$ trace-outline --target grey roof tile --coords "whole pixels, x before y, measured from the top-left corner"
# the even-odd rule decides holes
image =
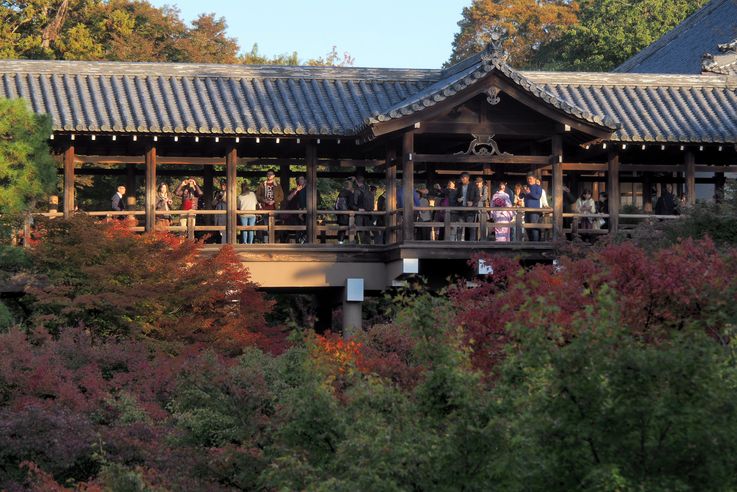
[[[703,71],[737,75],[737,57],[714,55],[712,64],[702,64],[702,55],[717,51],[719,45],[737,40],[737,0],[712,0],[673,29],[616,68],[614,72],[649,73],[697,74]]]
[[[577,118],[614,129],[613,141],[737,142],[737,79],[726,75],[677,75],[543,72],[518,72],[503,63],[487,63],[478,55],[446,70],[410,70],[304,67],[260,67],[90,62],[0,61],[0,97],[26,97],[35,111],[51,114],[55,131],[248,135],[320,135],[349,136],[374,123],[399,118],[431,107],[497,71],[528,93]]]

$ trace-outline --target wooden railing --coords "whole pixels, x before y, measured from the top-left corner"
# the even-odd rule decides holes
[[[531,230],[540,230],[540,241],[550,240],[550,233],[553,228],[552,220],[553,208],[487,207],[414,207],[417,214],[414,222],[415,232],[414,240],[438,240],[442,236],[443,241],[465,240],[465,232],[470,231],[468,240],[481,241],[490,240],[492,228],[511,228],[511,239],[516,242],[527,241],[525,232]],[[490,212],[515,212],[514,220],[510,222],[493,222],[490,217]],[[536,223],[525,223],[526,212],[540,215],[540,221]],[[419,220],[423,212],[429,212],[433,215],[430,221]],[[422,230],[430,228],[430,237],[423,237]],[[462,215],[471,220],[462,221],[456,220]],[[435,220],[442,213],[442,221]]]
[[[512,242],[529,241],[527,231],[539,230],[539,241],[552,241],[553,219],[553,208],[429,207],[415,207],[414,234],[411,238],[402,238],[403,211],[390,212],[375,211],[369,212],[325,210],[316,211],[315,237],[317,243],[324,244],[340,241],[353,244],[370,245],[396,244],[405,241],[453,241],[462,240],[485,241],[494,240],[493,232],[494,228],[510,228]],[[241,242],[242,232],[251,230],[257,237],[257,242],[268,244],[294,242],[309,242],[306,210],[239,210],[237,216],[248,215],[258,217],[256,225],[250,226],[236,225],[237,242]],[[227,210],[170,210],[155,212],[157,219],[170,218],[169,224],[157,220],[157,229],[185,235],[191,239],[214,233],[226,236],[227,226],[204,223],[198,217],[227,217]],[[567,236],[589,237],[608,234],[608,214],[563,213],[564,226],[561,233]],[[128,220],[132,231],[144,232],[145,211],[93,211],[79,213],[108,220]],[[634,228],[639,222],[658,220],[678,220],[681,215],[619,214],[619,229]],[[507,222],[493,222],[490,212],[514,212],[514,220]],[[32,217],[61,218],[64,213],[51,211],[42,213],[33,213]],[[22,237],[30,237],[32,230],[31,216],[24,223]],[[526,223],[524,217],[529,213],[540,214],[540,223]],[[591,227],[582,227],[582,219],[602,222]],[[422,213],[431,213],[431,221],[420,220]],[[466,220],[457,220],[464,215]]]

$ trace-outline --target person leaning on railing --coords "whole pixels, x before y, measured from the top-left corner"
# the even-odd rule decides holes
[[[195,180],[190,178],[185,178],[178,186],[174,194],[182,198],[181,210],[185,211],[196,211],[198,208],[198,198],[202,196],[203,192]],[[186,228],[187,226],[188,217],[185,213],[180,216],[180,225]],[[192,216],[193,225],[196,225],[196,215]]]
[[[238,197],[238,209],[241,210],[255,211],[257,209],[258,203],[255,193],[249,189],[248,183],[243,182],[241,186],[241,193]],[[240,219],[241,225],[245,227],[251,226],[255,226],[256,222],[256,214],[240,214]],[[241,231],[243,244],[253,244],[254,241],[255,231],[251,230],[246,231]]]
[[[537,185],[535,176],[532,174],[527,175],[527,185],[524,189],[523,194],[519,195],[524,198],[524,207],[530,209],[539,209],[541,206],[540,202],[542,195],[542,190],[541,186]],[[538,212],[527,212],[525,215],[525,223],[535,225],[540,223],[541,214]],[[537,228],[531,228],[527,230],[529,240],[535,242],[540,241],[540,230]]]
[[[266,179],[260,183],[256,191],[256,196],[261,209],[266,210],[275,210],[279,209],[284,199],[284,194],[281,187],[275,178],[275,173],[272,169],[266,172]],[[264,215],[265,220],[269,218]],[[266,236],[268,242],[268,233]]]
[[[461,207],[476,208],[477,204],[480,199],[479,191],[476,185],[470,182],[470,175],[465,172],[461,174],[461,179],[456,188],[453,199],[451,202],[452,206]],[[476,218],[476,212],[461,212],[458,218],[460,222],[474,223]],[[476,241],[476,231],[474,227],[468,227],[469,231],[469,241]],[[465,233],[466,227],[459,227],[458,235],[458,240],[465,241]]]
[[[164,182],[158,187],[155,207],[156,211],[171,211],[172,199],[168,191],[168,187]],[[155,220],[156,228],[166,230],[171,224],[171,214],[166,214],[164,215],[157,215]]]
[[[222,211],[227,211],[227,181],[223,179],[224,180],[220,180],[220,188],[215,191],[211,205],[213,210]],[[226,233],[225,229],[227,222],[227,218],[226,214],[219,214],[214,216],[212,222],[214,226],[224,227],[220,232],[219,230],[221,244],[226,244]]]
[[[126,186],[119,185],[116,192],[112,197],[111,202],[111,208],[113,211],[122,212],[126,211],[126,204],[124,198],[126,191]],[[125,216],[122,215],[115,217],[121,220],[125,219]]]

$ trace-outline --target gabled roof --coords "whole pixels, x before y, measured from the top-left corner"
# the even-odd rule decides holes
[[[615,69],[615,72],[650,73],[668,73],[697,74],[702,72],[702,56],[706,53],[714,53],[719,45],[737,40],[737,0],[712,0],[672,30]]]
[[[694,76],[593,73],[517,72],[498,60],[484,60],[480,54],[446,70],[432,70],[332,67],[290,67],[141,63],[0,60],[0,97],[26,98],[35,112],[51,114],[54,131],[86,133],[145,133],[183,135],[352,136],[371,125],[418,112],[478,83],[491,71],[496,71],[520,89],[569,115],[602,126],[620,124],[611,137],[611,141],[644,142],[737,142],[737,80],[723,75]]]
[[[592,112],[569,101],[547,90],[508,65],[506,61],[506,54],[499,44],[492,43],[484,51],[469,58],[443,72],[439,80],[395,105],[388,108],[382,113],[369,119],[366,124],[374,124],[408,116],[433,106],[476,84],[493,71],[502,74],[519,88],[533,97],[541,100],[563,113],[590,124],[613,131],[620,125],[615,118],[603,112]]]

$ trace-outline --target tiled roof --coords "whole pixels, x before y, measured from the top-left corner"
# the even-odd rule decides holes
[[[486,61],[479,55],[446,70],[418,70],[318,67],[285,67],[49,61],[0,61],[0,96],[27,98],[35,111],[52,115],[54,130],[70,132],[244,135],[355,135],[367,126],[420,111],[483,79],[485,75],[496,70],[527,92],[566,113],[600,126],[614,129],[613,141],[737,142],[737,80],[724,75],[692,76],[595,73],[517,72],[503,63]]]
[[[497,53],[490,46],[487,50],[474,56],[445,72],[440,80],[415,94],[409,98],[387,109],[380,115],[370,118],[368,123],[376,123],[406,116],[422,110],[446,99],[484,79],[487,74],[496,71],[504,75],[524,91],[556,108],[574,117],[614,131],[619,125],[615,119],[605,113],[591,111],[559,96],[552,92],[547,90],[528,78],[522,73],[511,68],[505,61],[506,55]]]
[[[719,53],[715,55],[708,53],[704,54],[702,61],[702,71],[707,72],[730,75],[737,76],[737,38],[729,43],[725,43],[718,46]],[[737,18],[734,22],[737,23]]]
[[[610,114],[622,124],[611,140],[627,142],[737,142],[737,80],[730,82],[728,77],[692,75],[653,75],[598,73],[528,72],[526,76],[557,96],[594,113]]]
[[[650,73],[670,73],[697,74],[702,72],[702,56],[706,53],[714,53],[719,45],[737,40],[737,0],[712,0],[672,30],[615,69],[615,72]],[[717,73],[730,73],[725,70]]]

